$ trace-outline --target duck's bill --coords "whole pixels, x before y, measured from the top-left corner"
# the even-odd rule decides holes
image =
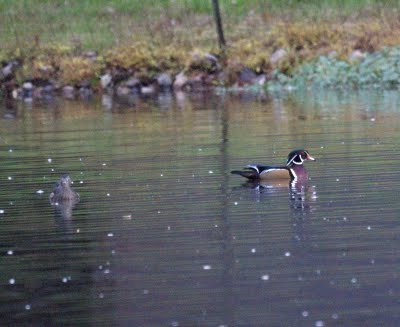
[[[305,159],[309,160],[314,161],[316,160],[313,156],[312,158],[309,154],[307,154],[307,158]]]

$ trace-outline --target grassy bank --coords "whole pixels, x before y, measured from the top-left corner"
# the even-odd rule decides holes
[[[53,1],[49,0],[37,1],[22,0],[16,1],[0,0],[0,41],[2,45],[0,52],[0,60],[18,59],[22,66],[16,77],[20,83],[28,78],[54,78],[62,84],[75,84],[84,79],[94,83],[107,68],[116,67],[136,72],[141,76],[151,77],[164,70],[176,75],[181,70],[207,70],[206,63],[199,61],[198,57],[208,53],[219,55],[210,1],[200,0],[113,0],[83,1],[75,0]],[[259,74],[269,74],[276,69],[288,75],[298,66],[315,58],[333,53],[339,59],[346,60],[353,51],[374,52],[400,43],[400,1],[346,0],[289,0],[285,1],[273,0],[220,0],[228,48],[221,62],[226,73],[223,82],[229,84],[234,82],[236,74],[246,67]],[[271,61],[271,56],[277,49],[285,49],[286,56],[278,62]],[[83,54],[89,50],[98,52],[95,61],[87,59]]]

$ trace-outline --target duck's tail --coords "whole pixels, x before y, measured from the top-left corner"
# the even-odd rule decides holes
[[[231,171],[231,174],[234,174],[242,176],[249,179],[250,180],[254,180],[259,178],[259,174],[256,171],[252,170],[235,170]]]

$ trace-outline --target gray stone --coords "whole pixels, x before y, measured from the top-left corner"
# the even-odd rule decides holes
[[[0,70],[0,79],[2,79],[6,77],[7,77],[13,73],[13,67],[14,67],[12,63],[11,62],[9,63],[4,67]]]
[[[112,78],[111,74],[108,73],[103,75],[100,78],[100,83],[103,89],[105,89],[111,86],[112,82]]]
[[[81,99],[87,99],[93,95],[93,93],[92,89],[88,87],[83,86],[79,88],[79,94]]]
[[[131,92],[131,91],[128,87],[120,85],[120,86],[117,87],[116,92],[117,96],[126,96],[130,94]]]
[[[287,51],[283,49],[277,49],[270,57],[270,61],[272,65],[276,65],[277,64],[284,59],[287,55]]]
[[[33,84],[30,82],[27,82],[23,83],[22,87],[24,91],[31,91],[33,88]]]
[[[71,99],[75,97],[75,88],[73,86],[67,85],[62,88],[62,93],[63,97],[70,99]]]
[[[174,89],[179,90],[183,89],[188,82],[188,79],[184,72],[182,72],[177,75],[176,74],[175,80],[173,84]]]
[[[173,84],[171,76],[167,73],[161,73],[161,74],[157,76],[157,84],[162,88],[170,88],[172,85]]]
[[[350,54],[349,59],[349,61],[356,62],[358,62],[362,61],[365,57],[365,53],[364,53],[359,50],[355,50]]]
[[[139,87],[141,83],[139,79],[132,77],[130,78],[124,83],[126,87],[131,88],[137,88]]]
[[[254,82],[257,78],[257,74],[252,70],[248,68],[244,68],[239,74],[239,83],[242,84],[253,84]]]
[[[153,85],[150,85],[146,86],[142,86],[140,90],[142,94],[151,94],[155,92],[155,87]]]
[[[267,78],[266,74],[262,74],[258,76],[257,75],[256,82],[257,84],[261,86],[262,86],[266,83],[267,79]]]

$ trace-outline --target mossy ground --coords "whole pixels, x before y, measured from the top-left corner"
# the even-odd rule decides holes
[[[287,75],[304,63],[333,52],[337,58],[346,60],[351,52],[355,50],[374,52],[400,43],[400,3],[396,1],[274,1],[235,1],[221,0],[222,16],[228,45],[224,54],[218,48],[210,1],[189,0],[185,1],[130,1],[126,0],[102,1],[12,1],[0,0],[0,17],[3,27],[0,31],[0,36],[3,46],[0,52],[0,60],[18,59],[22,65],[17,78],[22,81],[28,78],[52,78],[63,84],[78,84],[82,79],[95,82],[106,68],[118,67],[151,77],[159,72],[166,71],[175,74],[185,69],[208,70],[197,63],[195,53],[213,53],[219,57],[227,76],[226,84],[232,83],[236,72],[246,67],[258,73],[270,73],[277,69]],[[288,55],[276,65],[269,58],[278,49],[285,49]],[[94,62],[83,55],[90,50],[96,51],[98,55]]]

